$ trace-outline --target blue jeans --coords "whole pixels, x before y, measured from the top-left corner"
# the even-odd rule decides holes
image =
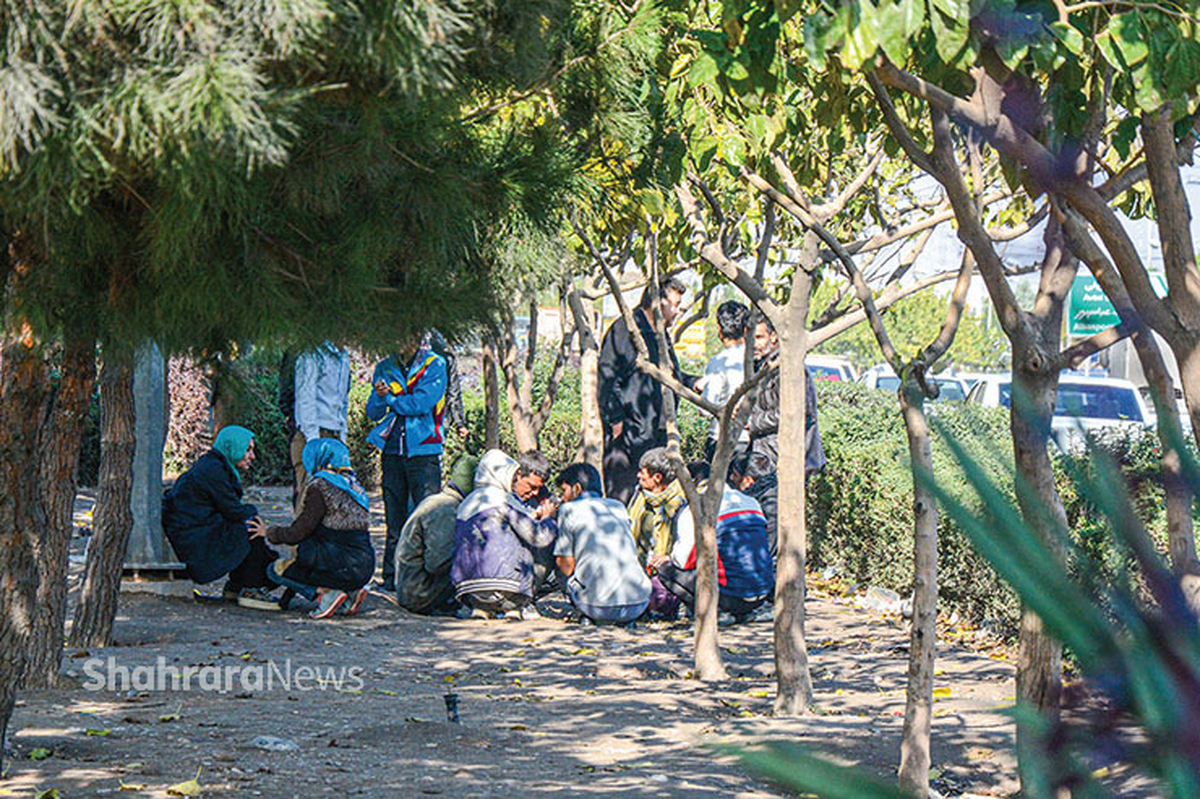
[[[386,523],[386,539],[382,573],[385,583],[394,583],[395,567],[395,553],[401,532],[411,509],[427,497],[440,489],[441,474],[440,457],[436,455],[406,457],[401,455],[383,453],[381,457],[381,477]]]
[[[280,575],[276,571],[275,564],[270,564],[266,569],[267,576],[272,582],[294,590],[298,594],[311,602],[317,601],[318,596],[316,587],[302,583]]]
[[[636,620],[646,609],[649,603],[649,599],[639,603],[610,606],[598,606],[582,601],[573,582],[568,581],[568,595],[575,608],[585,616],[597,623],[603,623],[624,624]]]

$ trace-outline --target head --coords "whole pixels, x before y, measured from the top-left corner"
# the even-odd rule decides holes
[[[646,451],[640,458],[637,476],[640,485],[644,490],[652,492],[660,491],[675,480],[676,475],[667,454],[666,447],[657,447]]]
[[[754,342],[755,358],[762,358],[766,357],[776,350],[778,346],[778,338],[775,329],[769,320],[764,319],[760,319],[755,330]]]
[[[307,473],[311,476],[323,471],[337,472],[351,469],[351,464],[348,447],[337,438],[318,438],[306,443],[302,451],[302,463]]]
[[[757,481],[769,475],[773,470],[770,459],[762,453],[755,453],[745,449],[739,449],[731,461],[728,473],[728,483],[738,490],[745,491],[752,487]]]
[[[474,488],[476,470],[480,461],[478,457],[468,454],[464,454],[457,459],[451,469],[449,480],[450,484],[457,488],[464,496],[472,492]]]
[[[678,278],[672,276],[661,283],[658,292],[660,310],[665,326],[670,327],[678,315],[687,286]],[[651,304],[655,295],[653,287],[646,287],[639,304],[649,316],[652,312]]]
[[[723,343],[727,346],[735,345],[743,342],[746,334],[746,327],[749,315],[748,307],[735,301],[728,301],[721,304],[717,310],[717,319],[718,333]]]
[[[229,425],[219,431],[214,441],[213,448],[224,455],[228,462],[240,471],[244,471],[249,468],[255,458],[254,443],[254,433],[248,429],[237,425]]]
[[[419,334],[414,334],[400,341],[397,347],[395,355],[402,361],[406,363],[412,359],[421,345],[424,339],[423,335]]]
[[[690,476],[694,483],[698,484],[709,479],[711,470],[710,466],[707,462],[701,461],[694,461],[687,464],[687,468]]]
[[[602,484],[599,473],[595,467],[590,464],[582,463],[577,463],[569,466],[559,475],[556,481],[563,503],[569,502],[579,498],[585,492],[602,494]]]
[[[522,501],[527,501],[538,495],[549,479],[551,468],[548,458],[538,450],[532,450],[521,454],[518,460],[518,466],[514,474],[511,489]]]

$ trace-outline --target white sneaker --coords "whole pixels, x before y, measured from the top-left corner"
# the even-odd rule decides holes
[[[543,618],[535,606],[530,604],[518,610],[508,611],[504,614],[504,619],[517,620],[539,620]]]

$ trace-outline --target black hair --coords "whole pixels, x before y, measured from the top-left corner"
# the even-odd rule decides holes
[[[773,334],[776,332],[773,324],[769,318],[760,314],[757,319],[757,325],[765,325],[769,334]]]
[[[772,474],[775,470],[769,458],[764,454],[752,451],[745,447],[739,446],[731,460],[726,479],[732,481],[735,475],[740,478],[745,477],[751,477],[755,482]]]
[[[707,462],[701,461],[694,461],[687,464],[689,474],[694,482],[698,483],[709,479],[711,471],[711,467]]]
[[[718,307],[716,316],[719,333],[722,338],[729,340],[736,340],[744,337],[746,333],[746,327],[749,315],[749,308],[745,305],[735,301],[728,301],[723,303]]]
[[[676,476],[674,469],[669,458],[665,447],[657,447],[646,451],[639,460],[639,469],[646,469],[648,473],[661,475],[663,485],[668,484],[674,480]]]
[[[682,295],[687,293],[687,287],[685,283],[677,277],[673,276],[666,279],[660,283],[658,291],[658,297],[662,298],[672,291]],[[647,286],[644,291],[639,302],[639,307],[645,308],[649,308],[654,295],[653,286]]]
[[[558,477],[556,484],[560,486],[565,485],[580,485],[583,491],[588,491],[599,494],[603,492],[601,479],[598,471],[593,465],[585,463],[575,463],[565,468]]]
[[[551,465],[549,459],[538,450],[531,450],[520,454],[518,461],[517,477],[522,477],[533,475],[538,475],[545,481],[551,478]]]

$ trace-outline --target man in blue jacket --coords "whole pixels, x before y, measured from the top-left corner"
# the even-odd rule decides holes
[[[398,353],[386,358],[376,366],[372,380],[374,390],[366,403],[366,416],[377,423],[368,436],[368,443],[381,450],[382,486],[387,530],[383,567],[383,590],[390,592],[395,590],[395,552],[402,528],[407,520],[410,500],[413,506],[440,488],[440,458],[442,451],[442,427],[447,381],[445,360],[419,339],[403,345]]]

